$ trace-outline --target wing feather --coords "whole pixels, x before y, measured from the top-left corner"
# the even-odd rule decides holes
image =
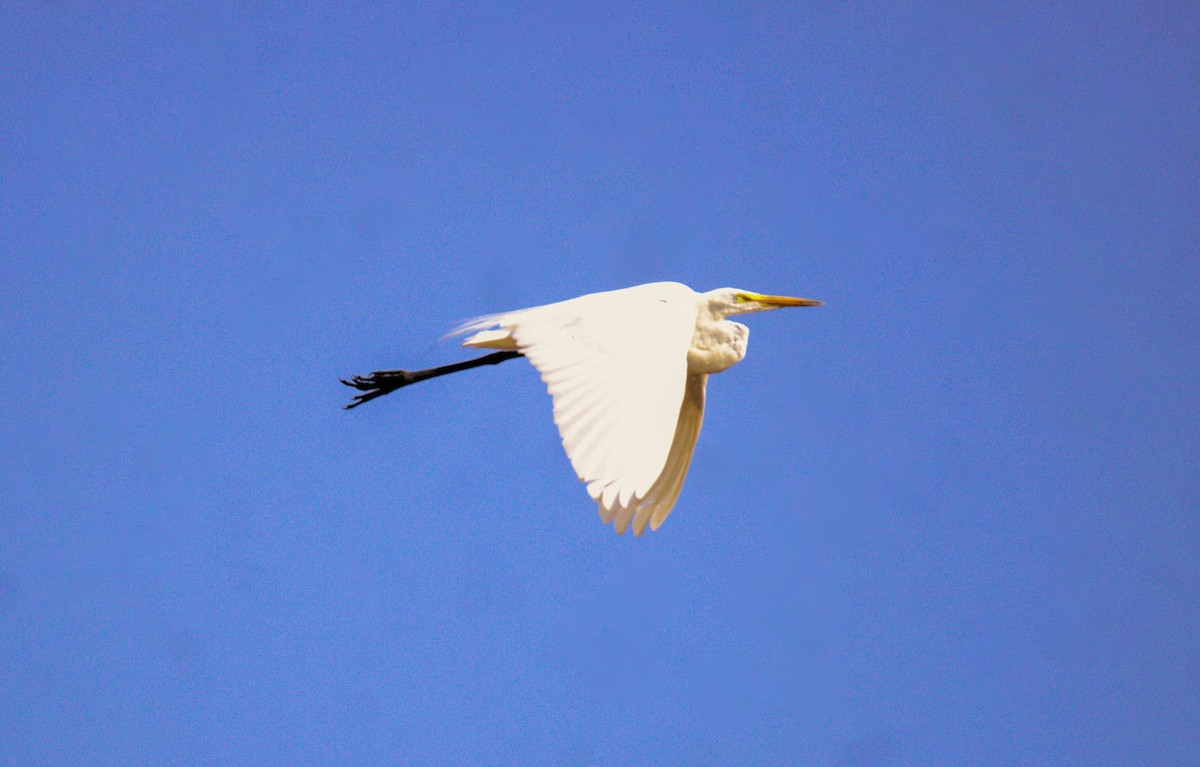
[[[641,537],[648,523],[653,531],[659,528],[672,510],[679,497],[702,425],[707,375],[700,374],[688,376],[685,398],[681,406],[676,432],[669,457],[662,473],[648,495],[639,505],[634,522],[634,534]]]
[[[695,328],[697,307],[696,293],[677,283],[658,283],[596,294],[541,307],[485,317],[465,324],[459,332],[475,332],[463,345],[481,348],[517,348],[539,371],[553,401],[554,418],[573,468],[599,506],[601,517],[621,534],[633,520],[654,514],[646,502],[663,494],[665,476],[685,473],[696,435],[692,433],[683,458],[678,458],[681,416],[687,409],[691,389],[687,368],[687,354]]]

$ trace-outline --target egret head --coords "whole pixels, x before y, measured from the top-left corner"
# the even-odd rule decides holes
[[[734,288],[723,288],[706,293],[711,311],[722,316],[764,311],[786,307],[822,306],[823,302],[813,299],[761,294]]]

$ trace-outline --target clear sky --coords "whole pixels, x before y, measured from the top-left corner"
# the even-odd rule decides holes
[[[1200,745],[1200,13],[1197,3],[624,3],[252,5],[28,3],[0,8],[0,765],[522,764],[527,765],[1195,765]],[[666,526],[639,539],[614,536],[573,476],[536,373],[522,360],[420,385],[347,413],[340,375],[453,362],[469,353],[436,340],[461,318],[665,279],[819,298],[828,306],[752,316],[748,359],[709,383],[709,410],[688,483]]]

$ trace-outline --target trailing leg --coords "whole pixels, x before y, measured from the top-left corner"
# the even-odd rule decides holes
[[[432,378],[486,365],[493,365],[511,359],[522,356],[518,351],[500,351],[475,359],[443,366],[416,371],[396,370],[376,371],[367,376],[354,376],[351,380],[340,379],[342,383],[362,391],[345,409],[351,409],[359,405],[408,385]]]

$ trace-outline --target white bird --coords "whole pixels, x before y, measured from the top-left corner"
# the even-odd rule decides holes
[[[601,518],[621,535],[632,525],[635,535],[659,528],[678,500],[701,426],[708,375],[723,371],[745,358],[749,328],[728,320],[727,316],[787,307],[823,305],[813,299],[771,296],[728,287],[699,294],[681,283],[662,282],[588,295],[548,305],[480,317],[463,324],[452,335],[469,334],[462,346],[497,351],[474,360],[418,371],[378,371],[341,382],[361,390],[347,409],[417,381],[524,356],[537,368],[553,400],[553,416],[572,466],[598,507]]]

